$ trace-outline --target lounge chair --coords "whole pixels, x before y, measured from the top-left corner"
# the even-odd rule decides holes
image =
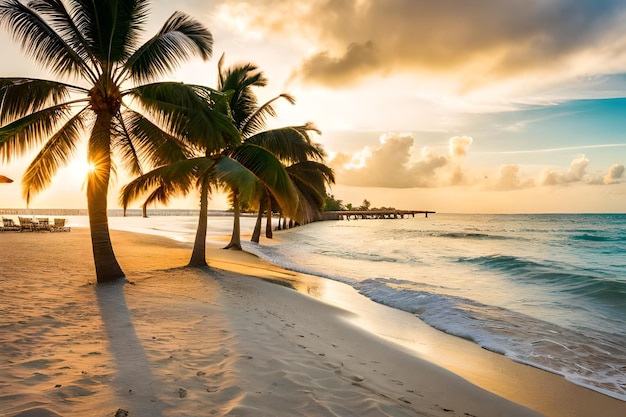
[[[18,231],[20,230],[20,226],[16,224],[15,223],[13,219],[9,218],[4,218],[3,216],[2,221],[2,230],[5,231]]]
[[[54,223],[51,228],[50,230],[53,232],[69,232],[72,228],[65,226],[65,219],[63,218],[54,218]]]
[[[32,218],[24,217],[19,217],[18,215],[18,220],[20,228],[20,231],[33,231],[34,229]]]
[[[49,222],[49,218],[38,218],[37,217],[36,222],[33,223],[35,230],[40,231],[51,231],[52,226],[51,226]]]

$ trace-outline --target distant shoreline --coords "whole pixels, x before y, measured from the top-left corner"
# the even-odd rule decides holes
[[[88,216],[88,209],[50,209],[46,208],[28,209],[1,208],[0,215],[39,215],[62,216]],[[147,209],[147,216],[199,216],[199,210],[195,209],[191,210],[187,209]],[[211,216],[232,216],[233,212],[224,210],[209,210],[208,213]],[[143,213],[142,209],[129,209],[125,212],[127,217],[141,217]],[[111,217],[123,217],[124,213],[123,209],[109,209],[107,214]],[[241,214],[245,216],[250,214]]]

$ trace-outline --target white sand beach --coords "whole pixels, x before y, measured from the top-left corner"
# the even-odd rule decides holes
[[[413,316],[372,302],[338,283],[287,271],[268,264],[249,254],[209,247],[209,270],[184,268],[190,255],[190,245],[160,237],[112,231],[113,246],[129,282],[112,285],[96,285],[88,229],[75,228],[69,233],[0,233],[0,415],[11,417],[94,416],[166,417],[175,416],[394,416],[527,417],[543,415],[557,417],[624,416],[626,403],[572,384],[557,376],[520,364],[424,326],[424,341],[401,341],[396,328]]]

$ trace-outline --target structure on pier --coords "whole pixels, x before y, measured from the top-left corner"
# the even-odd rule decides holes
[[[395,219],[409,217],[415,217],[415,214],[424,214],[427,219],[428,215],[436,213],[435,211],[413,210],[344,210],[342,211],[329,211],[323,212],[324,220],[329,220],[372,219]]]

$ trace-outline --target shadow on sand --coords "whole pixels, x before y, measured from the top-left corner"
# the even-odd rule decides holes
[[[117,372],[114,382],[121,408],[131,411],[131,415],[144,415],[148,411],[150,416],[159,417],[163,415],[163,411],[155,394],[155,390],[157,382],[152,375],[150,364],[140,340],[137,335],[132,320],[132,315],[127,306],[124,291],[125,281],[109,284],[100,284],[96,286],[96,294],[103,323],[108,336],[109,346]],[[139,411],[137,407],[143,408]]]

